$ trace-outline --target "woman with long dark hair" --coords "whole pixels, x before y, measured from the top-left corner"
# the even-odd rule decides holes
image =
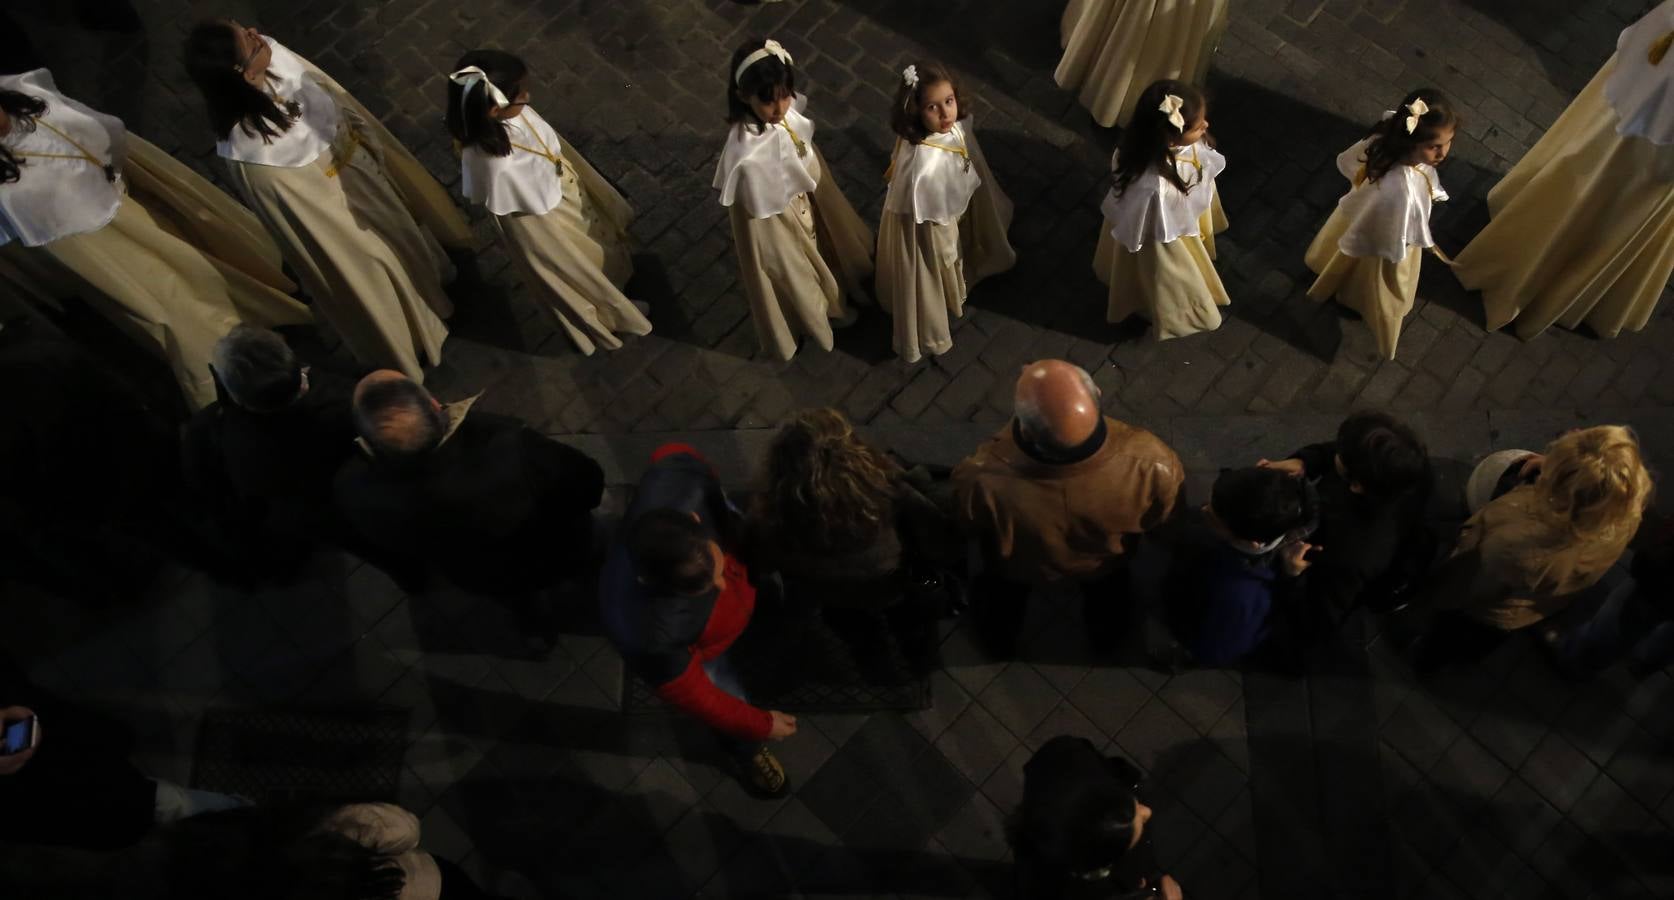
[[[252,215],[195,173],[144,140],[128,133],[120,119],[94,110],[60,93],[49,70],[39,69],[0,79],[0,286],[50,307],[76,296],[169,362],[190,408],[200,408],[216,399],[208,365],[215,340],[241,322],[264,327],[310,321],[309,311],[287,295],[296,288],[280,271],[279,252]]]
[[[589,356],[598,347],[615,350],[623,345],[617,334],[650,334],[649,306],[629,300],[621,291],[633,273],[630,240],[626,232],[634,210],[528,102],[528,68],[518,56],[498,50],[478,49],[461,56],[448,79],[446,124],[461,152],[462,191],[467,200],[486,207],[532,292],[545,304],[574,345]]]
[[[256,29],[219,19],[200,22],[191,29],[185,43],[185,66],[204,97],[219,156],[226,161],[232,183],[282,247],[316,307],[362,365],[398,369],[416,380],[422,378],[422,363],[438,363],[452,305],[442,287],[452,268],[437,239],[460,250],[470,246],[469,230],[443,190],[378,122],[322,71]]]
[[[767,463],[768,484],[747,518],[755,565],[783,576],[787,596],[797,607],[826,613],[827,621],[847,637],[862,663],[887,653],[879,629],[887,629],[909,665],[922,672],[934,666],[937,619],[952,596],[954,571],[962,565],[965,548],[948,515],[928,497],[929,479],[903,469],[892,457],[862,440],[839,410],[827,408],[801,411],[781,427],[770,448]]]

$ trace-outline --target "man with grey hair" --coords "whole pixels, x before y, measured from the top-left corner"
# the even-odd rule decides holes
[[[421,385],[399,372],[381,369],[368,375],[354,388],[353,407],[360,448],[337,472],[333,489],[338,508],[351,527],[361,549],[412,588],[438,573],[458,586],[483,593],[520,596],[547,587],[580,570],[592,547],[591,512],[603,498],[603,470],[586,454],[537,433],[518,420],[470,410],[471,400],[443,406]]]
[[[1090,642],[1100,651],[1113,646],[1127,617],[1126,563],[1141,535],[1171,517],[1181,494],[1185,472],[1176,454],[1154,434],[1101,415],[1098,389],[1087,372],[1063,360],[1043,360],[1024,366],[1014,391],[1014,420],[955,468],[952,477],[957,494],[956,514],[983,549],[986,569],[976,586],[973,609],[978,632],[991,651],[1002,657],[1014,656],[1029,594],[1035,588],[1067,583],[1081,586]]]
[[[182,464],[189,486],[210,513],[217,535],[244,565],[283,567],[299,561],[310,549],[339,530],[329,495],[332,475],[355,446],[346,386],[340,377],[316,377],[297,358],[281,336],[269,330],[239,325],[218,341],[212,351],[213,372],[224,398],[196,414],[186,428]]]

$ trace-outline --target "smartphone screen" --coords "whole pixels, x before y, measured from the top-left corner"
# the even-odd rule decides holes
[[[29,748],[32,744],[33,738],[34,719],[31,717],[23,720],[7,723],[0,741],[0,754],[10,755]]]

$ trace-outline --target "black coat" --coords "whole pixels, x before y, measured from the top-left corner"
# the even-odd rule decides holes
[[[589,552],[592,531],[591,512],[602,500],[604,483],[602,467],[584,453],[539,434],[517,420],[480,412],[470,414],[441,446],[416,460],[377,460],[357,452],[338,471],[333,489],[337,507],[358,541],[381,564],[412,571],[433,567],[460,586],[481,591],[519,591],[546,586],[577,569]]]
[[[252,540],[308,540],[324,531],[333,531],[332,481],[338,469],[356,448],[350,401],[350,386],[340,379],[324,374],[311,376],[310,390],[289,407],[268,413],[252,412],[227,401],[214,404],[197,413],[186,427],[182,449],[182,466],[188,484],[216,522],[244,533]]]

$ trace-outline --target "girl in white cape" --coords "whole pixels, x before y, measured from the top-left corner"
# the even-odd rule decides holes
[[[1216,191],[1215,179],[1225,170],[1226,158],[1215,149],[1209,134],[1206,103],[1200,90],[1183,82],[1164,80],[1150,86],[1140,95],[1138,108],[1112,161],[1113,185],[1102,206],[1104,221],[1094,260],[1095,274],[1109,286],[1107,321],[1118,324],[1136,313],[1153,323],[1155,338],[1162,340],[1217,329],[1223,321],[1219,309],[1231,302],[1214,266],[1216,233],[1229,227]]]
[[[424,363],[438,364],[452,305],[442,288],[454,271],[438,241],[461,251],[472,245],[469,228],[445,191],[379,123],[327,75],[271,38],[231,20],[206,20],[191,28],[185,43],[186,68],[205,98],[219,156],[226,162],[231,182],[279,244],[315,306],[357,360],[368,367],[396,369],[419,381]]]
[[[497,50],[474,50],[462,56],[449,79],[446,125],[460,147],[463,195],[488,210],[534,295],[551,311],[574,346],[590,356],[597,346],[615,350],[623,345],[617,334],[650,334],[649,306],[630,301],[621,291],[633,273],[627,228],[633,217],[632,207],[528,104],[527,67],[519,57]]]
[[[850,304],[863,293],[862,282],[873,274],[872,235],[834,181],[830,168],[814,144],[815,124],[806,114],[807,97],[796,93],[797,72],[791,54],[774,40],[750,39],[734,52],[727,71],[729,132],[712,182],[722,205],[727,208],[743,285],[762,352],[778,360],[788,360],[796,353],[798,337],[806,337],[826,351],[833,348],[832,327],[850,324],[857,314]]]
[[[1368,136],[1338,155],[1337,168],[1352,184],[1306,252],[1305,262],[1318,276],[1307,295],[1317,301],[1332,298],[1362,316],[1372,332],[1379,351],[1388,359],[1394,359],[1402,321],[1415,303],[1423,251],[1435,246],[1428,223],[1433,202],[1448,200],[1435,169],[1449,154],[1458,121],[1450,103],[1436,90],[1422,89],[1410,93],[1397,110],[1387,114]]]
[[[894,318],[894,350],[908,363],[947,352],[952,346],[949,316],[960,317],[969,287],[985,277],[1011,269],[1017,258],[1007,236],[1015,207],[998,186],[976,139],[973,118],[963,110],[954,74],[941,63],[927,60],[910,65],[901,74],[890,122],[897,139],[886,178],[889,184],[878,236],[877,294],[881,306]]]
[[[80,297],[123,330],[151,347],[170,364],[188,405],[195,410],[216,400],[209,366],[215,342],[238,323],[267,326],[310,322],[308,309],[287,295],[296,288],[281,272],[279,251],[251,213],[185,166],[126,129],[120,119],[99,112],[59,92],[49,70],[39,69],[14,76],[0,76],[0,289],[51,307],[68,297]]]

